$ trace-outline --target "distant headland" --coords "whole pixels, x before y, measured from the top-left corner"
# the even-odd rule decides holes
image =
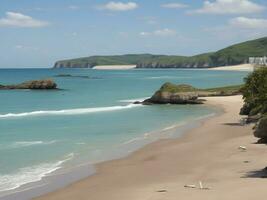
[[[103,66],[101,68],[105,69],[104,65],[105,66],[110,66],[114,65],[121,66],[136,66],[136,68],[208,68],[225,66],[238,65],[242,64],[249,63],[251,57],[262,57],[267,55],[267,37],[258,39],[245,42],[233,45],[215,52],[206,53],[193,56],[160,55],[144,54],[132,54],[109,56],[95,56],[87,57],[65,60],[58,61],[55,63],[53,68],[95,68],[99,69],[100,68],[95,66]]]

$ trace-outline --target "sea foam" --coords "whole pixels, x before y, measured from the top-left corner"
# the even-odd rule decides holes
[[[103,112],[108,112],[120,110],[133,108],[141,105],[130,104],[129,105],[123,106],[117,106],[105,107],[87,108],[70,109],[62,110],[54,110],[40,111],[36,111],[20,113],[16,113],[0,114],[0,119],[3,118],[25,117],[35,116],[62,115],[76,115],[92,113]]]
[[[119,100],[119,102],[126,103],[133,103],[138,101],[141,102],[151,97],[143,97],[141,98],[131,99]]]
[[[23,169],[18,170],[18,172],[12,174],[8,174],[4,175],[0,174],[0,192],[16,189],[17,188],[28,183],[39,181],[44,177],[49,174],[61,168],[63,163],[67,162],[67,161],[72,159],[74,155],[72,152],[71,154],[67,155],[64,160],[61,160],[54,163],[44,163],[42,164],[29,167],[21,168]]]
[[[51,140],[53,141],[20,141],[12,143],[12,145],[9,145],[13,148],[17,148],[26,147],[38,145],[48,145],[53,144],[57,142],[56,140]]]

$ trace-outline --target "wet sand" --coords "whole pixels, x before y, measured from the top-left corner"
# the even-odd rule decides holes
[[[231,97],[212,97],[208,98],[206,103],[212,106],[219,106],[224,110],[223,114],[209,119],[203,122],[201,126],[189,131],[180,138],[163,140],[150,144],[126,158],[105,162],[97,165],[97,174],[77,182],[67,187],[40,197],[36,200],[124,200],[175,200],[179,199],[186,200],[238,200],[265,199],[267,195],[266,184],[267,186],[267,179],[261,178],[263,174],[261,170],[267,165],[267,146],[262,144],[254,144],[258,140],[253,137],[251,124],[243,126],[239,123],[241,118],[238,113],[243,101],[240,95]],[[199,181],[201,181],[204,187],[208,187],[208,190],[199,189]],[[196,185],[197,188],[187,188],[183,186],[188,185]],[[245,146],[248,150],[241,150],[238,146]]]

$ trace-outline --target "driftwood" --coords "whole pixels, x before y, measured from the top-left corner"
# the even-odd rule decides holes
[[[202,181],[199,181],[199,188],[198,189],[205,190],[209,190],[212,188],[206,187],[204,187]],[[198,187],[195,185],[184,185],[185,188],[194,188],[194,189]]]
[[[246,151],[248,149],[244,146],[239,146],[238,150],[239,149],[243,151]]]

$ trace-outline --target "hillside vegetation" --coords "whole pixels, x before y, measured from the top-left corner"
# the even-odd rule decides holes
[[[132,54],[112,56],[94,56],[60,61],[56,62],[54,66],[56,68],[91,68],[98,65],[137,65],[137,68],[205,68],[221,66],[233,65],[247,63],[249,57],[259,57],[267,55],[267,37],[249,41],[234,45],[223,49],[216,52],[208,53],[192,56],[171,56],[163,55],[141,54]]]

